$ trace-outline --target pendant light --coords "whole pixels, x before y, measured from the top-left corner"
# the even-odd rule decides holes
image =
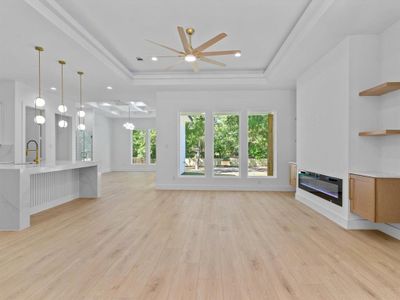
[[[134,125],[131,121],[131,106],[132,105],[128,104],[128,122],[124,123],[123,125],[125,128],[126,129],[131,131],[134,130],[135,126]]]
[[[61,128],[65,128],[68,126],[68,122],[62,117],[64,117],[64,113],[67,111],[67,107],[64,104],[64,73],[63,69],[66,62],[62,60],[60,60],[58,61],[61,67],[61,104],[58,106],[58,110],[61,114],[61,120],[58,122],[58,126]]]
[[[85,74],[81,71],[79,71],[77,72],[80,78],[80,109],[78,112],[79,123],[77,128],[82,131],[86,129],[85,122],[85,118],[84,120],[85,115],[85,111],[83,110],[82,93],[82,75]]]
[[[41,125],[45,123],[45,117],[41,115],[41,111],[36,108],[39,107],[44,107],[45,105],[45,101],[42,97],[41,92],[41,53],[45,50],[41,47],[36,45],[35,49],[38,53],[38,96],[35,100],[34,103],[35,109],[35,113],[34,122],[39,125]]]

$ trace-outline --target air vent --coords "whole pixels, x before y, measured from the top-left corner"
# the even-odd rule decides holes
[[[136,60],[139,61],[143,61],[143,58],[141,57],[136,57]]]

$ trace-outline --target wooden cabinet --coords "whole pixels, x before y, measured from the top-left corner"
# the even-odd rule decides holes
[[[350,174],[349,193],[351,212],[355,213],[364,218],[377,223],[400,223],[400,178],[384,178],[364,176],[354,174]]]
[[[297,185],[297,167],[296,163],[289,163],[290,171],[290,176],[289,181],[291,186],[296,187]]]

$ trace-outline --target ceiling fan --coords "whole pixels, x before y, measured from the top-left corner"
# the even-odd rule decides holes
[[[195,32],[194,28],[187,28],[186,31],[183,27],[179,26],[177,28],[183,47],[183,51],[181,51],[150,40],[145,40],[147,41],[176,53],[178,55],[172,56],[156,56],[159,57],[175,57],[182,58],[179,62],[165,69],[166,70],[171,70],[176,66],[184,62],[190,63],[194,72],[199,72],[199,67],[197,63],[198,60],[207,63],[223,67],[227,66],[225,64],[207,57],[212,56],[233,55],[240,58],[241,54],[241,50],[211,51],[204,51],[218,42],[228,35],[225,33],[221,33],[197,47],[193,48],[192,43],[192,37]]]

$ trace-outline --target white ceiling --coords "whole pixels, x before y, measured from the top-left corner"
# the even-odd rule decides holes
[[[184,27],[194,27],[196,31],[193,37],[193,45],[200,44],[224,31],[229,36],[208,50],[242,49],[242,57],[238,59],[232,56],[215,58],[227,64],[227,68],[223,68],[199,62],[202,70],[221,70],[225,71],[240,70],[250,70],[263,71],[305,9],[310,0],[253,0],[249,1],[235,0],[212,0],[192,1],[184,0],[158,1],[140,0],[136,1],[120,0],[114,1],[82,0],[56,0],[58,4],[83,26],[120,61],[132,72],[160,72],[168,66],[176,62],[176,58],[161,59],[157,62],[151,62],[151,56],[175,54],[146,42],[145,39],[153,40],[181,50],[182,46],[176,28],[178,24]],[[174,70],[183,70],[191,72],[190,64],[182,64]],[[136,62],[136,55],[144,58],[144,62]]]
[[[36,86],[37,58],[33,47],[38,44],[44,47],[43,60],[44,87],[45,93],[57,93],[50,90],[51,86],[59,87],[59,59],[65,59],[66,98],[78,99],[78,70],[84,70],[84,93],[86,101],[144,101],[154,108],[155,94],[158,90],[175,89],[241,89],[294,88],[296,78],[311,64],[348,35],[381,32],[400,18],[400,0],[217,0],[190,1],[178,0],[161,1],[141,0],[115,0],[111,1],[85,0],[2,0],[0,4],[0,34],[2,41],[0,79],[15,79]],[[244,52],[241,58],[228,57],[220,60],[229,64],[225,71],[213,66],[201,65],[201,72],[194,75],[186,65],[169,73],[160,71],[168,65],[168,61],[153,62],[147,58],[153,55],[164,55],[169,53],[143,40],[150,39],[178,48],[180,43],[176,30],[177,25],[195,27],[194,44],[201,43],[221,32],[226,32],[228,37],[211,49],[240,49]],[[136,62],[135,56],[143,56],[146,60],[141,63]],[[107,90],[106,86],[112,86],[113,90]]]

